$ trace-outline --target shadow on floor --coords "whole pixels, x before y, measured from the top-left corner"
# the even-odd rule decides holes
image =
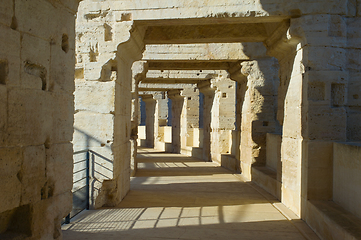
[[[89,221],[74,225],[69,229],[63,233],[65,240],[98,239],[130,239],[134,240],[143,239],[203,239],[212,239],[216,240],[225,239],[229,240],[234,239],[251,240],[264,239],[271,240],[304,240],[305,238],[286,220],[254,221],[250,220],[247,222],[246,217],[243,218],[246,222],[228,223],[222,222],[217,216],[201,217],[174,217],[151,219],[141,219],[142,213],[134,212],[132,215],[119,212],[117,215],[106,213],[113,218],[104,218],[100,221],[105,222],[101,225],[96,222]],[[137,217],[137,220],[130,220],[129,216]],[[242,215],[238,215],[238,222],[242,220]]]
[[[271,203],[278,202],[275,198],[260,191],[253,183],[244,181],[239,175],[235,175],[213,163],[205,162],[192,158],[174,154],[143,154],[140,160],[138,173],[131,180],[131,189],[127,195],[116,208],[87,211],[72,223],[63,227],[64,240],[101,239],[130,239],[134,240],[141,239],[228,239],[290,239],[295,240],[308,239]]]

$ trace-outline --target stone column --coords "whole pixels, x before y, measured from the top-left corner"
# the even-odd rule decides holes
[[[138,86],[140,81],[145,78],[147,70],[148,70],[146,61],[138,61],[133,63],[132,70],[133,75],[132,82],[132,98],[131,121],[131,135],[130,139],[131,145],[131,176],[135,176],[137,169],[137,164],[136,160],[137,154],[137,143],[138,135],[139,117],[140,119],[139,112],[139,99]]]
[[[264,166],[266,162],[266,134],[280,131],[279,125],[276,119],[277,107],[277,89],[279,84],[277,59],[267,57],[266,58],[250,61],[241,62],[242,72],[247,78],[246,87],[241,85],[241,89],[246,89],[242,103],[241,120],[241,138],[240,136],[241,168],[242,174],[249,179],[251,179],[251,170],[252,166]]]
[[[332,200],[332,141],[346,141],[347,114],[345,107],[346,99],[345,95],[349,76],[345,70],[347,62],[346,53],[347,33],[345,20],[341,16],[329,15],[308,15],[291,20],[291,27],[285,26],[283,35],[277,43],[270,40],[266,44],[269,48],[269,53],[278,58],[280,65],[280,94],[278,118],[283,125],[283,132],[281,148],[282,170],[282,202],[301,217],[308,217],[307,209],[308,200]]]
[[[243,106],[245,99],[247,88],[248,90],[247,83],[247,77],[242,72],[242,67],[241,62],[233,65],[228,71],[229,75],[232,80],[236,81],[236,105],[235,112],[236,110],[235,127],[235,131],[233,131],[232,139],[233,143],[232,150],[232,155],[234,155],[237,163],[236,170],[237,172],[241,172],[241,135],[242,121],[243,113],[242,115]]]
[[[212,160],[211,153],[211,141],[212,113],[212,109],[218,109],[214,106],[213,102],[214,103],[216,87],[212,84],[210,80],[198,84],[198,88],[200,92],[204,94],[203,111],[203,160],[207,161],[211,161]],[[214,122],[213,125],[215,124]]]
[[[74,135],[73,139],[74,151],[83,150],[92,150],[95,154],[91,161],[93,168],[91,172],[91,207],[113,206],[120,202],[129,190],[130,182],[130,173],[131,145],[133,141],[131,137],[132,75],[132,66],[133,62],[141,59],[144,46],[142,41],[144,33],[143,29],[133,28],[133,21],[124,21],[112,23],[112,38],[104,37],[103,33],[95,29],[90,31],[86,26],[90,23],[83,17],[78,17],[77,34],[82,36],[77,39],[77,72],[82,74],[76,74],[75,107]],[[104,18],[98,17],[100,22],[106,22]]]
[[[181,90],[170,90],[172,91],[168,91],[168,98],[172,100],[172,110],[171,108],[172,114],[172,118],[171,122],[172,126],[172,139],[173,153],[180,153],[181,149],[181,133],[182,135],[181,127],[182,129],[181,122],[181,117],[184,111],[184,106],[183,108],[184,102],[184,98],[181,94]]]
[[[198,143],[194,143],[194,131],[192,130],[200,128],[199,127],[199,91],[196,87],[196,85],[189,85],[191,86],[186,86],[183,90],[182,94],[184,95],[185,103],[184,105],[186,114],[182,114],[182,120],[184,124],[181,126],[184,128],[183,131],[185,134],[184,138],[182,140],[182,149],[184,149],[184,154],[188,154],[188,150],[185,148],[190,147],[194,147],[199,145]]]
[[[220,164],[221,166],[222,160],[222,155],[230,155],[231,150],[232,138],[232,132],[235,128],[235,115],[236,101],[235,103],[236,95],[235,82],[228,78],[226,73],[222,71],[220,75],[214,80],[214,84],[216,87],[215,95],[213,103],[212,111],[211,138],[211,149],[212,161]]]
[[[146,146],[150,148],[154,148],[155,144],[155,139],[156,139],[158,135],[158,131],[156,131],[158,124],[158,116],[157,105],[157,101],[152,94],[148,94],[144,95],[141,95],[143,103],[144,101],[146,105]]]

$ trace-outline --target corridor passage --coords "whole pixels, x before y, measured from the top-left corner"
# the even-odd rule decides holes
[[[119,206],[114,208],[86,211],[77,216],[69,225],[63,225],[64,240],[89,239],[126,239],[132,240],[145,239],[149,240],[162,239],[220,239],[224,240],[239,239],[287,239],[291,240],[318,239],[311,229],[294,215],[273,197],[252,183],[243,181],[240,174],[233,174],[213,163],[205,162],[178,154],[161,153],[151,149],[139,149],[138,154],[139,169],[135,177],[131,179],[131,190]]]

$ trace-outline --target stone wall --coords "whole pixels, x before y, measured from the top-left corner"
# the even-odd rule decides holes
[[[1,189],[0,210],[0,239],[61,239],[60,222],[71,210],[72,197],[71,193],[72,185],[72,152],[73,116],[74,112],[73,99],[74,84],[75,14],[77,10],[77,1],[2,1],[0,9],[0,142],[0,185]]]

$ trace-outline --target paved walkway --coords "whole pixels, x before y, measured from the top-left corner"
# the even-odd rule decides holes
[[[295,216],[273,197],[252,183],[244,181],[241,175],[233,174],[213,163],[204,162],[177,154],[158,153],[154,150],[142,148],[139,152],[139,170],[136,176],[131,181],[131,191],[117,208],[85,211],[70,224],[63,226],[64,240],[90,239],[127,239],[131,240],[146,239],[152,240],[159,239],[163,240],[168,239],[224,239],[228,240],[237,239],[263,239],[288,239],[293,240],[318,239],[305,223]]]

